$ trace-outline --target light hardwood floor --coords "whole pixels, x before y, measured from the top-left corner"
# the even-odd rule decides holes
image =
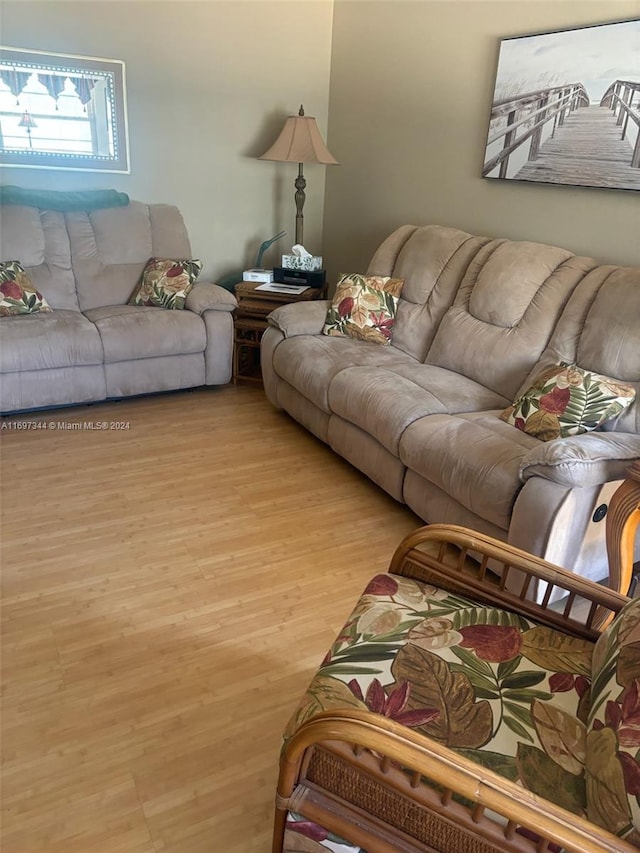
[[[279,739],[288,717],[370,575],[386,570],[395,545],[421,522],[281,412],[273,410],[260,388],[246,384],[4,419],[1,432],[2,617],[2,852],[14,853],[269,853]],[[95,424],[128,422],[129,429],[62,429],[59,424]],[[56,429],[12,429],[15,422],[55,424]]]

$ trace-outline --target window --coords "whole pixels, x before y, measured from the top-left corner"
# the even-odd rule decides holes
[[[7,166],[64,169],[126,173],[130,172],[125,97],[125,69],[122,61],[1,47],[0,52],[0,164]]]

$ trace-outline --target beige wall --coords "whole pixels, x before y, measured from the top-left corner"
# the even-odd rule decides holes
[[[79,2],[4,0],[1,12],[3,45],[117,58],[126,61],[131,157],[131,175],[100,175],[93,173],[7,168],[1,169],[1,182],[34,188],[61,189],[115,188],[138,200],[178,204],[186,220],[195,256],[204,260],[204,275],[218,276],[253,264],[259,243],[285,228],[289,235],[264,260],[275,263],[283,249],[293,245],[295,221],[294,182],[298,169],[292,164],[274,164],[254,159],[274,141],[287,115],[295,113],[302,102],[308,115],[316,115],[321,131],[326,137],[333,0],[302,0],[279,2],[254,0],[143,2]],[[315,252],[320,250],[325,169],[319,165],[305,168],[308,186],[305,213],[305,240]]]
[[[323,252],[331,279],[340,271],[362,269],[381,240],[396,226],[405,222],[447,224],[477,233],[554,243],[608,262],[640,263],[638,193],[485,180],[480,175],[500,37],[640,16],[640,0],[334,0],[126,0],[68,0],[2,0],[2,42],[9,45],[122,59],[126,61],[132,169],[130,176],[47,170],[1,169],[0,181],[36,188],[69,189],[112,187],[140,200],[176,203],[185,215],[195,255],[204,261],[204,275],[216,277],[253,263],[258,244],[284,227],[289,235],[264,258],[268,266],[294,241],[294,165],[264,163],[254,159],[275,139],[285,115],[296,112],[300,102],[314,116],[340,167],[306,166],[305,242],[313,252]]]
[[[402,0],[336,0],[334,7],[328,145],[342,166],[328,171],[325,207],[324,250],[331,273],[362,270],[379,242],[399,224],[447,224],[474,233],[552,243],[606,262],[640,264],[640,197],[634,192],[497,181],[480,178],[500,37],[510,36],[640,17],[639,0],[582,0],[578,2],[535,0],[418,0],[409,3]]]

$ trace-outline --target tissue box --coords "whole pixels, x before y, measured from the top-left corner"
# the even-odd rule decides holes
[[[282,254],[282,267],[287,269],[309,271],[313,271],[322,269],[322,256],[299,257],[299,256],[291,254]]]

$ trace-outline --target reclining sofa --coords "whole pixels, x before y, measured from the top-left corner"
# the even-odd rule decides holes
[[[176,206],[131,202],[122,207],[66,211],[15,204],[0,205],[1,261],[19,261],[53,311],[0,317],[0,411],[4,413],[101,401],[107,399],[230,382],[232,368],[234,295],[217,285],[197,281],[187,298],[183,311],[127,304],[150,258],[191,259],[191,248],[182,216]]]
[[[608,502],[633,460],[640,457],[640,402],[634,401],[619,417],[590,432],[544,442],[499,417],[546,369],[563,363],[577,366],[640,389],[640,268],[609,267],[554,246],[475,236],[450,227],[405,225],[393,232],[374,254],[366,274],[404,279],[390,345],[323,333],[329,300],[281,306],[272,313],[260,347],[266,396],[399,501],[406,503],[423,521],[463,525],[598,581],[607,575],[604,523]]]

